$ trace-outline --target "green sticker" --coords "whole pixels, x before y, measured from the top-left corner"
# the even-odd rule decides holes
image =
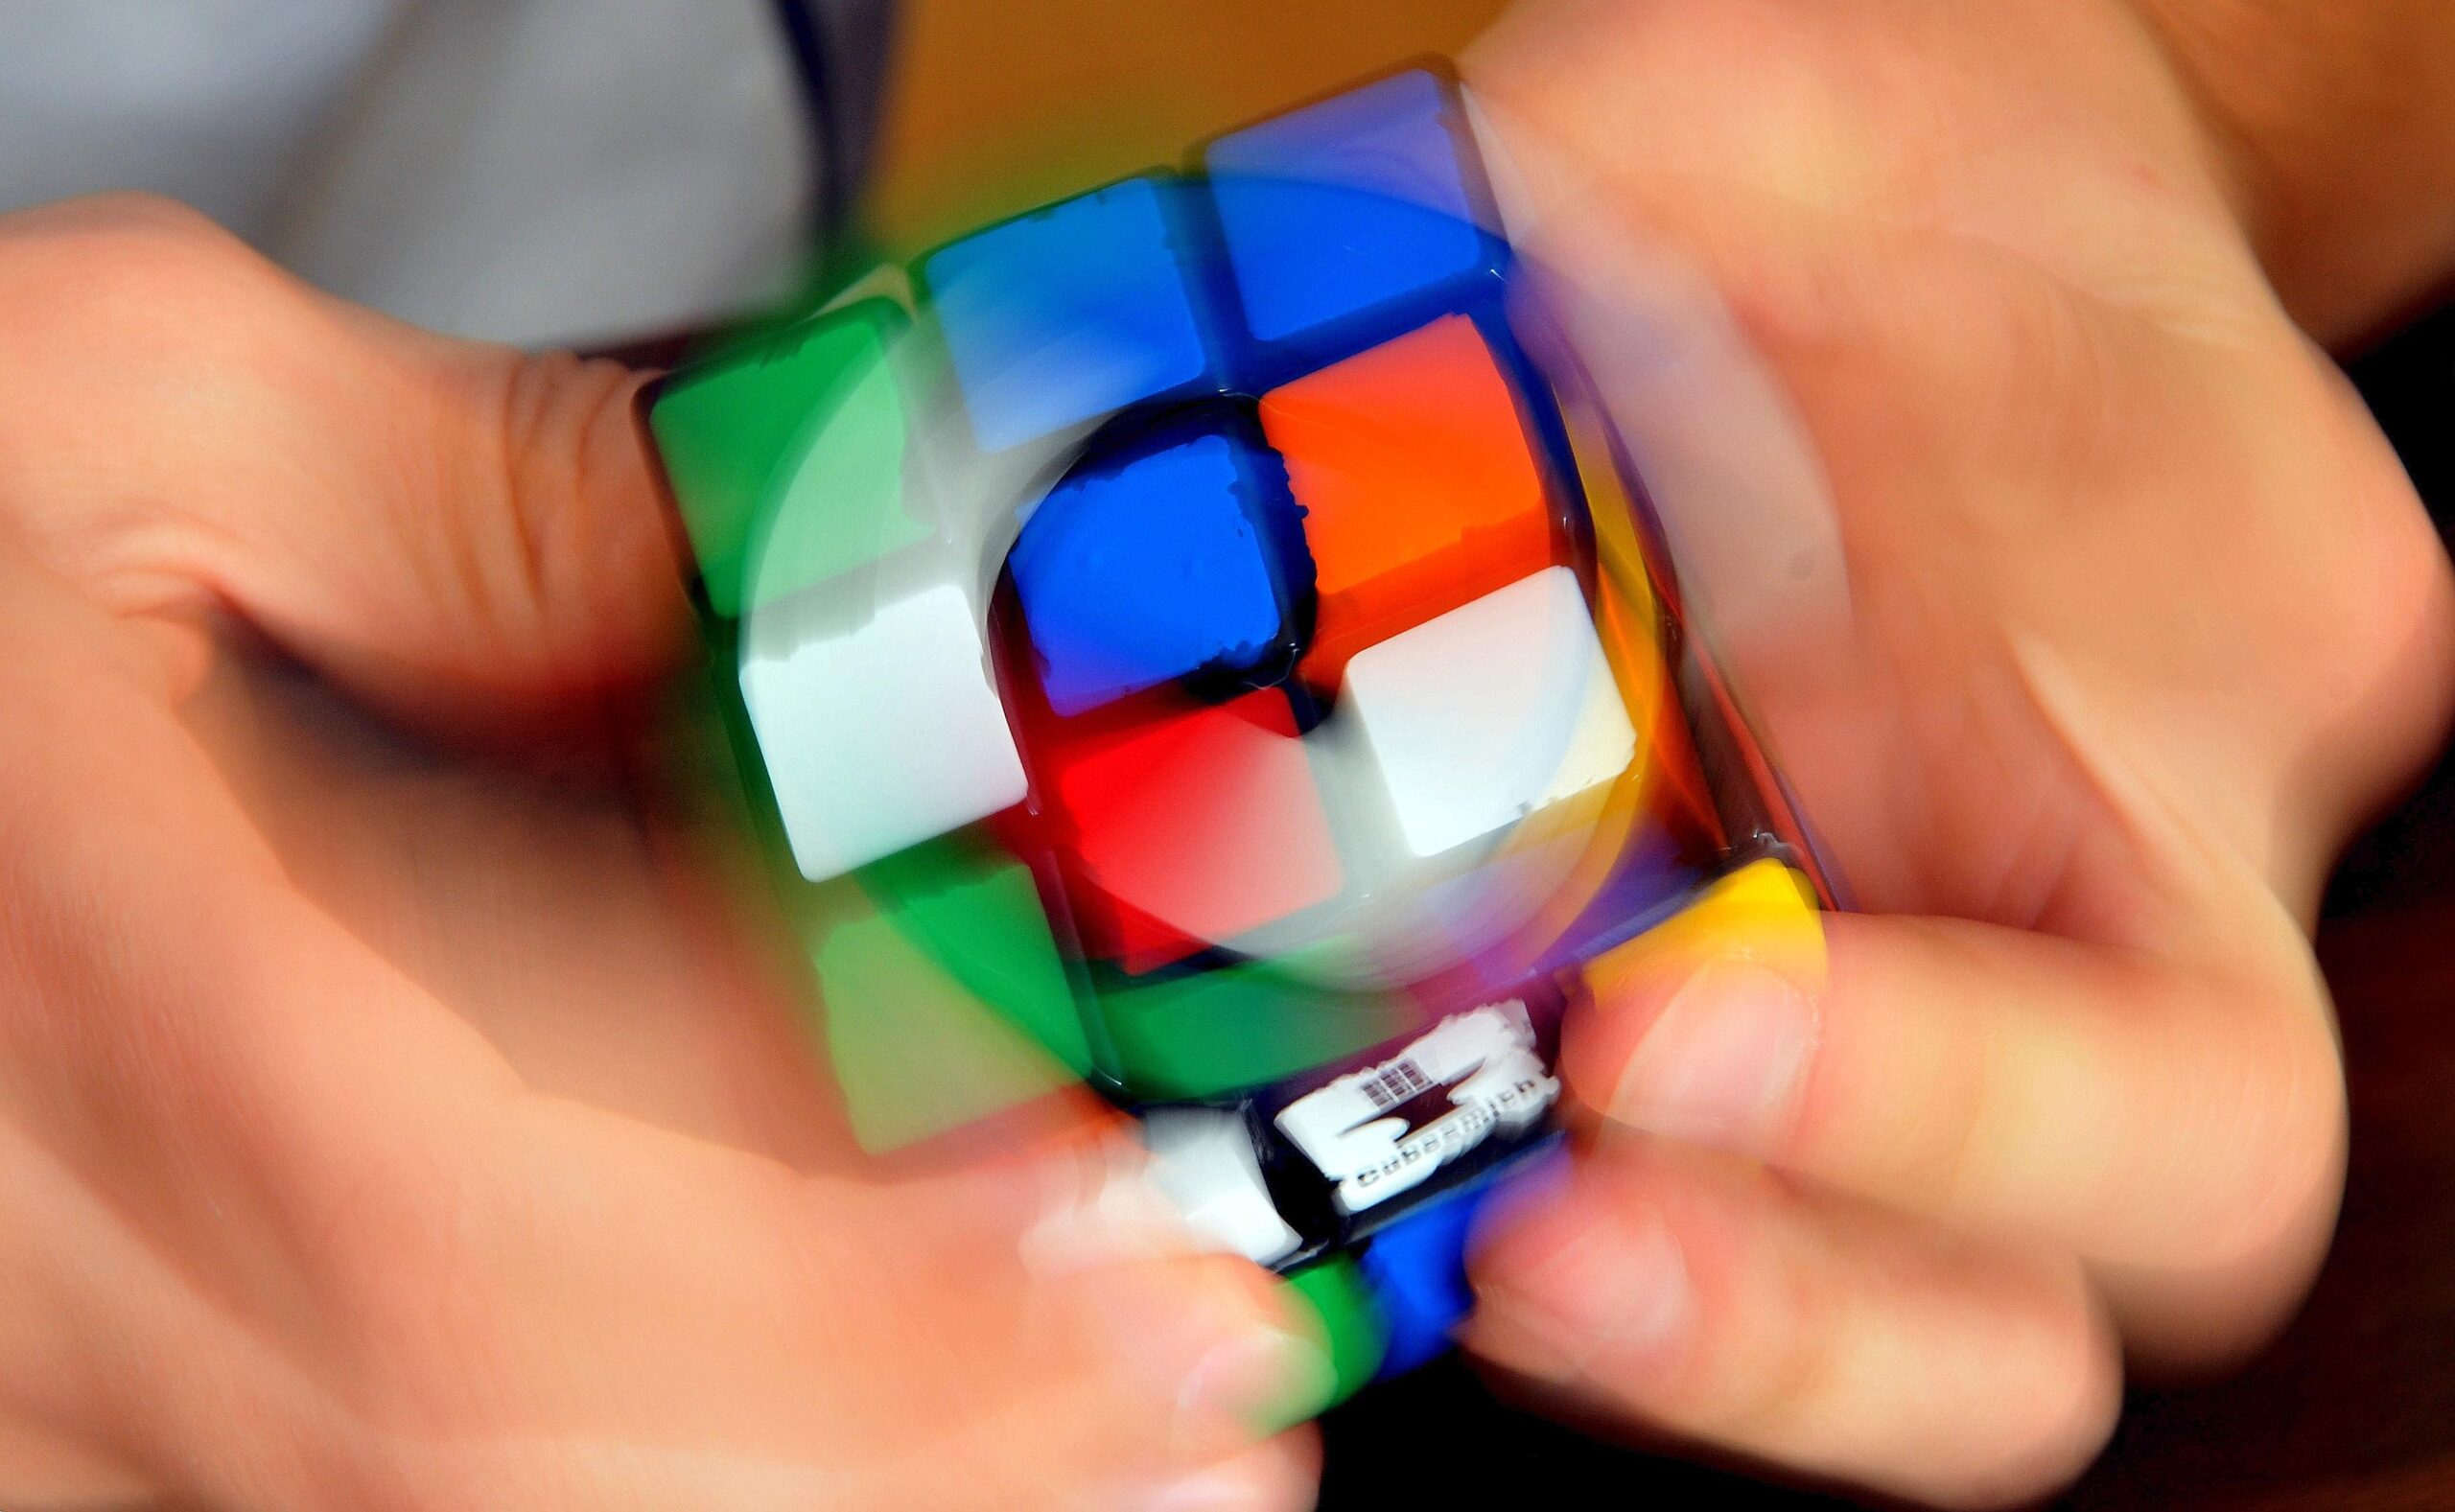
[[[959,835],[920,847],[821,887],[791,883],[818,978],[820,1028],[858,1142],[872,1153],[900,1149],[1078,1083],[1089,1060],[1075,996],[1027,870],[983,844]]]
[[[1204,1098],[1265,1084],[1342,1058],[1404,1033],[1416,1022],[1408,1002],[1389,995],[1337,990],[1305,980],[1298,961],[1270,965],[1247,963],[1098,990],[1097,1006],[1114,1061],[1108,1070],[1135,1096],[1153,1100]]]
[[[735,619],[746,609],[873,564],[929,536],[911,504],[909,412],[889,353],[903,325],[900,313],[884,300],[873,300],[802,322],[678,376],[654,403],[648,420],[713,612]]]
[[[1276,1427],[1286,1427],[1345,1400],[1372,1380],[1384,1358],[1388,1331],[1379,1307],[1359,1267],[1346,1256],[1335,1256],[1284,1277],[1286,1287],[1319,1323],[1327,1341],[1333,1380],[1328,1398]]]
[[[1078,999],[1063,964],[1030,870],[987,840],[961,833],[909,849],[862,870],[856,876],[877,905],[893,910],[899,927],[934,956],[951,975],[1079,1076],[1092,1065]]]

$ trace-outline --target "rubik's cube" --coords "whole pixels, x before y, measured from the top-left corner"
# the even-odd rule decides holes
[[[1769,780],[1659,587],[1669,579],[1622,460],[1545,343],[1451,79],[1418,67],[1213,140],[1183,172],[1139,175],[983,230],[859,285],[854,296],[676,376],[647,411],[693,562],[724,710],[810,946],[821,1027],[859,1132],[877,1149],[919,1144],[1079,1077],[1143,1112],[1160,1171],[1199,1226],[1293,1277],[1342,1327],[1350,1374],[1421,1359],[1464,1302],[1457,1257],[1480,1190],[1548,1139],[1560,981],[1751,859],[1796,865]]]

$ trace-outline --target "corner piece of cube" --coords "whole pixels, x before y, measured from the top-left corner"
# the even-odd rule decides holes
[[[1454,81],[1428,67],[1415,67],[1221,136],[1201,156],[1250,335],[1265,343],[1305,339],[1379,309],[1495,279],[1507,260],[1488,189]]]
[[[875,605],[843,605],[821,593],[771,605],[745,627],[739,673],[742,695],[796,866],[811,881],[825,880],[1022,803],[1029,785],[988,657],[981,616],[963,585],[940,581]]]
[[[897,356],[910,327],[901,310],[887,299],[870,299],[787,324],[673,375],[658,387],[645,416],[690,551],[702,603],[718,620],[736,620],[762,602],[870,566],[928,539],[932,532],[914,456],[912,411]]]

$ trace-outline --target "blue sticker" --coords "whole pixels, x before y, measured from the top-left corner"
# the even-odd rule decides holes
[[[1412,1370],[1448,1352],[1453,1333],[1473,1309],[1473,1294],[1464,1269],[1467,1245],[1491,1184],[1480,1181],[1414,1211],[1373,1236],[1360,1262],[1388,1320],[1389,1340],[1380,1374],[1386,1378]]]
[[[1191,428],[1158,443],[1077,472],[1056,486],[1027,522],[1010,561],[1026,628],[1050,705],[1061,715],[1075,715],[1160,684],[1204,672],[1242,674],[1274,660],[1293,660],[1292,633],[1276,563],[1280,553],[1265,460],[1250,443],[1228,430]]]
[[[1204,158],[1236,285],[1251,334],[1267,342],[1285,339],[1385,303],[1487,271],[1496,265],[1498,243],[1477,225],[1479,193],[1469,177],[1449,90],[1438,77],[1417,69],[1227,135],[1209,146]]]
[[[1001,451],[1201,382],[1212,367],[1168,212],[1168,198],[1181,188],[1137,177],[1011,221],[942,248],[923,261],[922,274],[982,449]]]

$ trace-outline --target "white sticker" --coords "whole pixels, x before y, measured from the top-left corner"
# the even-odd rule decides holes
[[[1195,1235],[1261,1265],[1271,1265],[1298,1249],[1302,1240],[1278,1212],[1260,1169],[1251,1132],[1241,1114],[1207,1108],[1157,1108],[1143,1119],[1142,1134],[1152,1156],[1150,1175],[1155,1185],[1171,1200]]]
[[[1341,1210],[1354,1214],[1422,1184],[1444,1165],[1482,1144],[1496,1130],[1520,1133],[1555,1101],[1560,1086],[1534,1053],[1534,1035],[1522,1001],[1512,1000],[1451,1016],[1389,1061],[1344,1076],[1297,1101],[1277,1114],[1276,1125],[1319,1169],[1336,1181]]]

